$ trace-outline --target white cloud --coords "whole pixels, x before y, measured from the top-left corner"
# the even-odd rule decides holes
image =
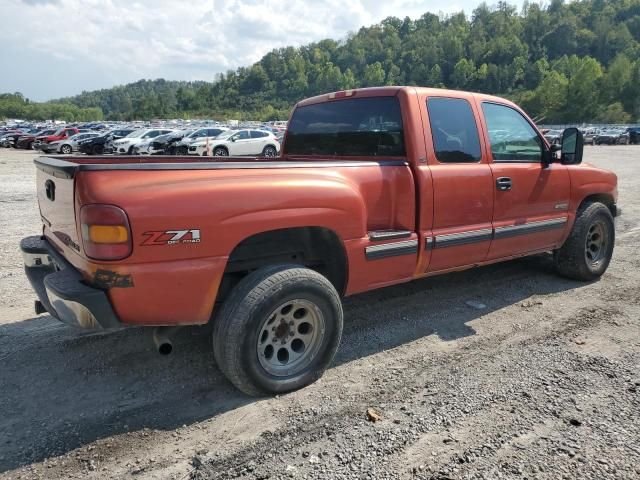
[[[5,0],[0,7],[0,15],[6,19],[0,32],[0,62],[3,66],[3,73],[0,77],[0,92],[17,91],[38,100],[78,93],[83,90],[103,88],[144,78],[158,78],[193,80],[213,80],[215,74],[253,63],[274,48],[292,45],[297,46],[326,38],[341,39],[349,32],[376,23],[390,15],[416,18],[427,11],[438,12],[470,11],[481,2],[469,0],[448,1],[393,0],[382,2],[371,0],[191,0],[187,2],[168,0]]]

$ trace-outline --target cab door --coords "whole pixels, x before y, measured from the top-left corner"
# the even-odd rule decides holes
[[[567,167],[558,163],[543,164],[543,151],[548,148],[540,134],[520,111],[511,105],[482,101],[477,104],[482,113],[486,132],[484,136],[492,160],[490,164],[495,198],[493,218],[494,237],[487,259],[494,259],[515,256],[534,251],[557,248],[561,243],[568,224],[568,212],[570,200],[570,181]]]
[[[492,174],[483,143],[480,139],[478,114],[473,98],[470,94],[463,94],[455,98],[433,92],[422,99],[423,118],[428,162],[431,173],[433,194],[433,221],[431,234],[427,239],[427,247],[432,249],[428,272],[452,269],[485,261],[492,237],[493,189]],[[420,205],[424,209],[430,206]]]

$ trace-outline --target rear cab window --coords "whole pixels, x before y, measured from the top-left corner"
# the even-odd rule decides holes
[[[405,157],[404,133],[399,100],[395,97],[368,97],[345,99],[297,107],[289,124],[285,146],[285,154],[296,155],[350,156]]]

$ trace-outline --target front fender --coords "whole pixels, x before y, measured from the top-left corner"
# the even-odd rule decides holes
[[[575,213],[585,198],[594,195],[605,195],[611,198],[614,204],[618,201],[617,177],[613,172],[595,167],[589,164],[584,164],[569,168],[571,183],[571,200],[570,211]]]

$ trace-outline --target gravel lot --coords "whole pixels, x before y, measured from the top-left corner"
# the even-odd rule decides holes
[[[33,294],[23,274],[18,244],[21,237],[38,232],[40,223],[35,197],[33,153],[0,149],[0,401],[0,478],[177,478],[217,479],[238,478],[479,479],[512,478],[569,479],[640,478],[640,146],[585,147],[585,160],[618,173],[623,216],[617,221],[617,243],[613,262],[602,280],[588,285],[556,277],[546,256],[530,258],[419,281],[358,296],[345,301],[345,333],[335,364],[316,385],[281,397],[258,400],[245,397],[227,383],[214,364],[208,332],[198,329],[183,331],[176,340],[174,354],[163,358],[154,352],[149,331],[135,330],[104,334],[84,334],[61,325],[49,316],[33,316]],[[366,414],[371,407],[382,417],[374,423]]]

